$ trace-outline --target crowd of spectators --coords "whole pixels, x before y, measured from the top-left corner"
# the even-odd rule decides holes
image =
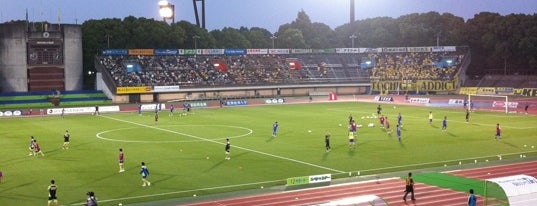
[[[392,81],[399,80],[452,80],[461,65],[464,55],[460,54],[436,53],[426,53],[391,53],[371,54],[371,58],[375,59],[376,63],[375,67],[371,71],[371,79]],[[436,63],[449,60],[450,64],[444,64],[439,68]]]
[[[265,85],[272,84],[299,83],[311,80],[321,81],[331,79],[347,79],[352,80],[357,77],[369,78],[375,80],[451,80],[460,66],[463,56],[459,55],[443,53],[371,53],[367,54],[308,54],[294,55],[290,54],[282,55],[249,55],[231,56],[219,55],[165,56],[100,56],[100,63],[111,76],[117,87],[140,86],[159,86],[180,85],[184,87],[193,86]],[[360,62],[369,59],[377,62],[372,69],[360,69]],[[436,63],[447,57],[454,60],[448,67],[437,67]],[[127,70],[126,65],[133,63],[139,65],[142,69],[131,71]],[[289,64],[288,59],[293,59],[300,62],[299,68],[292,68]],[[366,70],[370,72],[362,72]]]

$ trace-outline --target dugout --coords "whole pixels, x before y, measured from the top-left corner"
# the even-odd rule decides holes
[[[526,175],[515,175],[513,176],[509,176],[490,179],[487,179],[485,190],[485,205],[500,205],[523,206],[533,206],[537,205],[537,179],[534,177]],[[495,189],[493,188],[500,188],[500,190]]]

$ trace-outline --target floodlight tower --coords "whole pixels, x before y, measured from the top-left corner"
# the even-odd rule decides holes
[[[175,17],[174,19],[175,13],[175,6],[167,1],[168,0],[162,0],[158,2],[159,6],[159,15],[164,19],[162,20],[166,22],[167,19],[171,19],[172,23],[175,23]]]
[[[353,23],[355,20],[355,0],[350,0],[350,23]]]
[[[200,28],[206,29],[205,28],[205,0],[193,0],[194,11],[196,20],[196,25]],[[197,2],[201,2],[201,15],[202,21],[200,26],[200,22],[198,12],[198,6]]]

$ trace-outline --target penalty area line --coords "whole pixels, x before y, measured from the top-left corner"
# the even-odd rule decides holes
[[[236,148],[256,153],[272,157],[289,161],[322,169],[338,173],[344,173],[344,171],[339,170],[310,163],[290,158],[272,154],[260,151],[247,148],[238,146],[234,146],[232,147]],[[217,143],[215,144],[225,145],[224,143],[210,139],[205,138],[183,133],[180,133],[175,131],[157,127],[153,126],[146,125],[138,123],[106,116],[101,115],[100,117],[102,117],[126,123],[137,125],[143,127],[154,129],[171,133],[175,134],[179,134],[194,138],[199,140],[203,140],[208,142]]]

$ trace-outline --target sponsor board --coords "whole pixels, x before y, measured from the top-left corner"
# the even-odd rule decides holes
[[[64,113],[65,114],[82,114],[87,113],[87,114],[96,112],[95,111],[95,107],[74,107],[70,108],[51,108],[47,109],[47,115],[61,115],[63,109]],[[120,111],[119,106],[99,106],[99,112],[118,112]]]
[[[323,175],[319,175],[305,176],[288,178],[286,186],[293,186],[300,185],[317,183],[330,182],[331,180],[331,174],[321,174]]]
[[[147,87],[144,86],[140,87],[117,87],[116,89],[116,93],[119,94],[128,94],[143,93],[147,93],[151,91],[152,91],[151,87]]]
[[[248,103],[248,101],[246,100],[232,100],[230,101],[225,101],[225,105],[228,106],[240,106],[247,105]]]
[[[205,102],[192,102],[194,103],[190,103],[190,105],[192,108],[196,108],[207,107],[207,103]]]
[[[154,49],[129,49],[128,52],[129,55],[141,55],[152,56],[154,53]]]
[[[175,92],[180,91],[180,86],[178,85],[174,86],[154,86],[153,91],[154,92]]]
[[[19,110],[15,110],[11,111],[7,110],[9,111],[0,111],[0,117],[3,116],[21,116],[23,115],[23,111]]]
[[[496,87],[496,94],[501,95],[513,95],[513,90],[515,90],[511,87]]]
[[[389,96],[385,97],[379,96],[375,96],[374,100],[377,101],[391,102],[393,101],[393,97]]]
[[[419,91],[451,91],[456,89],[456,81],[434,81],[430,80],[432,81],[419,81],[417,82],[417,86]]]
[[[520,89],[514,89],[514,94],[516,95],[527,96],[536,97],[537,95],[537,88],[524,88]]]
[[[411,103],[430,103],[430,98],[410,98],[409,101]]]
[[[459,90],[459,94],[467,95],[472,94],[477,94],[478,87],[461,87]]]
[[[461,99],[449,99],[448,104],[453,105],[464,105],[465,100]]]
[[[281,104],[285,102],[286,101],[282,98],[275,98],[271,99],[267,99],[265,100],[265,104]]]
[[[506,102],[502,101],[493,101],[492,106],[493,107],[498,107],[505,108],[505,104]],[[519,103],[517,102],[507,102],[507,105],[508,108],[517,108]]]
[[[166,105],[164,104],[145,104],[141,105],[141,110],[144,111],[148,111],[148,110],[152,111],[156,110],[160,105],[160,110],[164,110],[166,109]]]
[[[494,87],[478,87],[477,90],[477,94],[494,95],[496,94],[496,88]]]

